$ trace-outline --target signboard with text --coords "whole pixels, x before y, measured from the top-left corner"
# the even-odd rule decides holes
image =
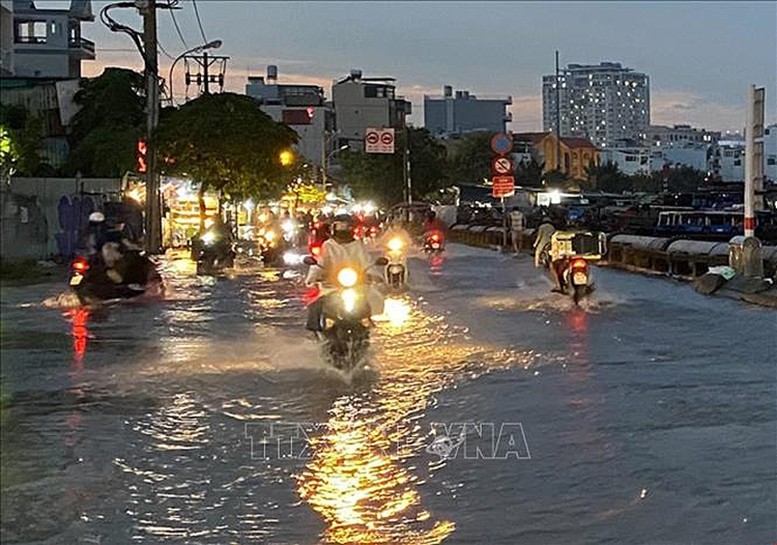
[[[513,196],[515,192],[514,176],[494,176],[492,179],[492,196],[495,198],[503,198]]]
[[[395,133],[393,128],[368,128],[365,133],[365,153],[376,153],[393,154],[395,150]]]

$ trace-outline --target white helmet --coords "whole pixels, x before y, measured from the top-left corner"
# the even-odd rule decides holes
[[[89,223],[101,223],[105,221],[105,217],[103,213],[98,211],[91,213],[88,219]]]

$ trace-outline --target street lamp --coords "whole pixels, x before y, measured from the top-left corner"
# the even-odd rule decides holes
[[[199,53],[211,49],[219,49],[222,45],[222,41],[217,39],[202,45],[193,48],[179,55],[173,62],[170,69],[169,74],[170,104],[174,106],[173,81],[173,74],[174,68],[178,61],[187,55],[194,53]]]
[[[326,155],[322,167],[322,189],[326,194],[327,176],[327,172],[329,160],[332,157],[336,154],[349,148],[349,145],[346,144]]]
[[[295,159],[293,151],[287,149],[280,152],[279,156],[279,160],[282,166],[286,167],[292,165]]]

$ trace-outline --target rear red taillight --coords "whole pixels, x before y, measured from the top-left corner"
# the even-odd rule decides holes
[[[586,260],[581,258],[576,258],[578,259],[573,259],[571,262],[571,268],[574,269],[587,269],[588,265]]]
[[[72,266],[73,270],[81,274],[85,273],[89,268],[89,264],[87,259],[81,258],[77,258],[72,262]]]
[[[431,240],[435,242],[439,242],[441,237],[440,236],[439,234],[435,233],[431,235]]]
[[[321,246],[317,246],[317,245],[311,247],[311,254],[314,256],[319,256],[321,252]]]

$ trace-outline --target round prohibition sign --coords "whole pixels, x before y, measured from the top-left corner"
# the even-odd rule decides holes
[[[385,145],[390,145],[394,142],[394,137],[392,133],[388,132],[384,132],[380,137],[381,143]]]
[[[380,138],[377,132],[371,132],[367,133],[366,138],[367,143],[372,145],[377,144]]]
[[[494,173],[501,175],[512,174],[512,163],[509,158],[505,157],[498,157],[494,159],[492,164]]]

